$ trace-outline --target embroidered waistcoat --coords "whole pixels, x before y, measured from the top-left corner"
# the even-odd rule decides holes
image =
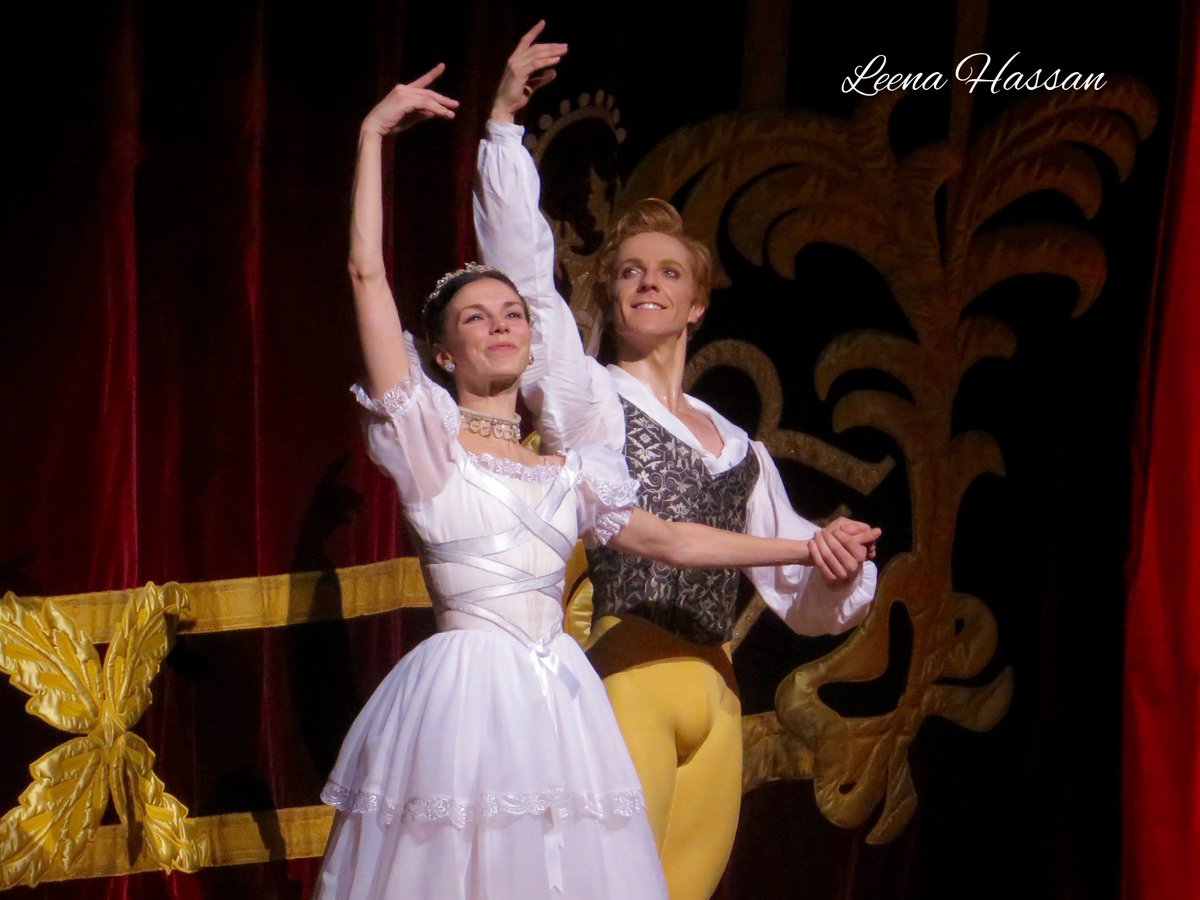
[[[673,634],[698,644],[717,644],[728,640],[732,634],[739,581],[738,569],[674,569],[662,563],[630,556],[606,547],[597,547],[588,552],[595,615],[635,614]],[[747,501],[760,472],[757,458],[751,450],[739,464],[716,476],[709,473],[698,453],[629,401],[621,397],[626,423],[625,455],[631,476],[640,483],[639,506],[668,520],[695,522],[732,531],[745,531]]]

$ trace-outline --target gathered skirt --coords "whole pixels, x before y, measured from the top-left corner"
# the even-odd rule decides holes
[[[638,780],[601,683],[574,639],[561,634],[540,654],[503,632],[468,629],[436,633],[404,657],[386,676],[351,727],[322,796],[339,809],[326,851],[314,896],[322,900],[566,898],[653,900],[667,895]]]

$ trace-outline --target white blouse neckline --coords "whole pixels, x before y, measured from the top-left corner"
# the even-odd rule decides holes
[[[477,454],[463,447],[465,454],[475,465],[491,474],[512,478],[525,482],[543,484],[553,481],[562,469],[561,463],[550,462],[529,464],[505,457],[501,457],[488,453]]]

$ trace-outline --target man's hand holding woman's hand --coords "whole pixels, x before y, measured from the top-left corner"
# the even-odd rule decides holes
[[[876,542],[881,535],[881,529],[872,527],[865,523],[840,517],[817,532],[807,541],[810,557],[810,564],[820,572],[827,583],[836,585],[846,583],[856,576],[863,562],[874,559],[876,554]]]

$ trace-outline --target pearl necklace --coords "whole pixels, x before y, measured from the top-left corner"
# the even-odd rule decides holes
[[[469,432],[484,437],[493,437],[512,442],[518,442],[520,438],[520,421],[519,417],[510,418],[491,415],[468,409],[461,406],[459,408],[464,424]]]

